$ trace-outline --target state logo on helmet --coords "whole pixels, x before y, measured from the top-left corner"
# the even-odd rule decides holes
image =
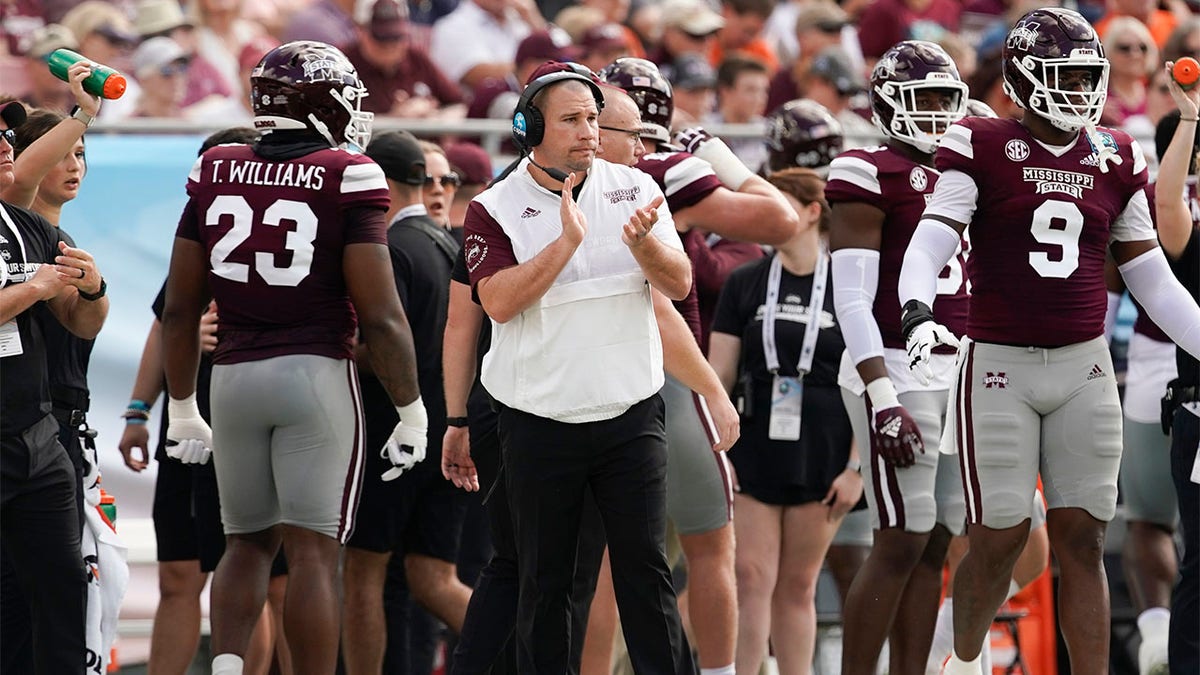
[[[908,144],[925,153],[932,153],[948,127],[965,115],[969,88],[961,80],[955,63],[943,48],[932,42],[917,40],[907,40],[896,44],[881,57],[872,72],[870,80],[870,98],[874,123],[887,136]],[[949,98],[948,104],[934,109],[920,102],[929,91],[945,93]]]
[[[1076,11],[1054,7],[1032,10],[1018,20],[1008,34],[1002,52],[1002,68],[1005,92],[1020,107],[1048,120],[1056,128],[1066,131],[1074,131],[1098,124],[1106,101],[1109,66],[1101,43],[1093,27]],[[1060,87],[1060,79],[1065,72],[1081,70],[1090,73],[1090,89],[1079,90]]]
[[[797,99],[784,104],[768,115],[765,142],[769,150],[767,166],[771,172],[797,167],[819,170],[827,166],[843,150],[844,140],[842,126],[824,106],[809,99]]]
[[[630,57],[622,57],[600,70],[598,74],[601,81],[620,88],[627,92],[637,105],[641,113],[643,126],[642,137],[668,144],[671,138],[670,130],[673,113],[673,95],[670,83],[654,63],[645,59]]]
[[[267,53],[253,70],[250,78],[255,127],[264,132],[275,130],[311,130],[329,142],[332,147],[351,147],[362,151],[369,143],[374,115],[361,110],[361,102],[368,94],[353,65],[339,49],[325,43],[313,41],[294,41],[279,46]]]

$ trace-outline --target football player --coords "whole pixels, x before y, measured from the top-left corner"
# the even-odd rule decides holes
[[[763,170],[769,173],[795,167],[812,169],[824,178],[828,175],[828,165],[843,151],[844,139],[841,125],[823,105],[807,99],[795,99],[784,104],[767,116],[767,132],[764,139],[768,149],[768,157]]]
[[[426,413],[418,391],[412,336],[396,291],[386,241],[387,184],[380,168],[366,156],[346,149],[362,149],[369,140],[372,116],[359,110],[366,90],[343,53],[324,43],[303,41],[284,44],[265,55],[250,76],[256,127],[265,135],[254,145],[220,145],[204,153],[194,165],[187,184],[188,198],[174,242],[162,322],[165,370],[169,393],[168,454],[185,462],[206,462],[213,447],[227,548],[216,572],[212,588],[214,675],[240,675],[249,636],[265,597],[271,562],[282,542],[289,560],[290,576],[284,611],[295,672],[301,675],[335,671],[339,632],[339,552],[354,525],[363,468],[362,415],[353,352],[357,327],[369,345],[372,366],[401,417],[383,450],[399,474],[425,457]],[[200,315],[211,298],[221,309],[220,338],[212,355],[211,406],[213,429],[200,417],[195,397]]]
[[[1122,439],[1118,389],[1104,336],[1106,293],[1103,276],[1105,252],[1110,250],[1129,289],[1163,330],[1189,353],[1200,354],[1200,309],[1172,275],[1152,228],[1146,192],[1147,170],[1141,147],[1122,131],[1097,128],[1105,104],[1109,64],[1093,27],[1075,11],[1053,7],[1029,11],[1009,31],[1002,51],[1004,90],[1025,112],[1021,121],[967,117],[944,134],[935,162],[942,175],[906,253],[900,280],[902,325],[914,373],[929,369],[931,350],[958,342],[932,310],[940,271],[953,256],[969,223],[972,248],[967,270],[973,289],[964,344],[960,352],[950,434],[960,458],[969,522],[969,550],[957,572],[954,588],[955,649],[944,672],[980,674],[978,655],[1030,529],[1031,493],[1040,470],[1048,505],[1047,530],[1061,571],[1060,618],[1074,673],[1107,673],[1109,654],[1108,591],[1102,555],[1106,524],[1115,514]]]
[[[903,41],[886,52],[872,71],[870,91],[874,123],[889,139],[886,145],[845,151],[831,163],[826,195],[834,212],[830,239],[836,307],[847,345],[839,381],[856,438],[869,439],[870,455],[863,463],[864,482],[875,535],[873,549],[855,579],[844,604],[845,626],[843,674],[873,674],[883,643],[890,636],[890,667],[893,672],[923,673],[931,641],[940,590],[942,565],[951,535],[961,532],[965,522],[961,484],[952,461],[941,461],[936,448],[944,420],[953,366],[953,350],[944,348],[932,360],[932,376],[921,380],[908,372],[895,289],[903,255],[939,174],[932,168],[933,154],[945,129],[966,114],[967,90],[951,57],[939,45],[923,41]],[[938,274],[938,318],[958,335],[963,331],[969,299],[963,270],[964,244],[961,240]]]

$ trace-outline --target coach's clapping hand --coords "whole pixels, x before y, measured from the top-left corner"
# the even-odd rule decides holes
[[[381,456],[390,460],[393,466],[382,474],[382,480],[387,481],[393,480],[425,458],[427,447],[427,430],[428,424],[427,415],[420,396],[412,402],[396,408],[400,418],[389,439],[381,452]]]
[[[168,405],[169,424],[167,431],[166,451],[169,456],[188,464],[206,464],[211,454],[212,442],[211,429],[201,416],[194,393],[183,400],[170,398]]]
[[[663,204],[664,197],[660,194],[650,204],[638,209],[635,213],[623,227],[622,241],[631,248],[636,248],[642,245],[651,233],[659,218],[657,208]]]
[[[572,245],[577,247],[585,238],[587,231],[587,221],[581,210],[574,199],[573,190],[577,182],[576,174],[571,172],[563,182],[562,194],[560,205],[560,214],[563,230],[563,237]]]

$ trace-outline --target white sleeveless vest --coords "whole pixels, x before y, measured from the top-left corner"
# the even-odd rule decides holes
[[[577,201],[587,221],[588,231],[582,243],[545,296],[507,323],[493,322],[492,347],[483,359],[481,378],[489,393],[501,403],[525,412],[563,422],[580,423],[614,418],[658,391],[664,383],[661,341],[646,278],[621,237],[623,226],[639,207],[646,205],[662,192],[648,175],[631,168],[595,160]],[[518,264],[530,260],[561,234],[560,197],[536,184],[527,171],[527,159],[505,179],[476,198],[508,235]],[[664,244],[683,250],[665,203],[653,232]]]

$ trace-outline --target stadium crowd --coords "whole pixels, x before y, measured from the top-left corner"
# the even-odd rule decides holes
[[[121,562],[110,555],[89,425],[88,359],[109,308],[101,261],[75,245],[59,215],[87,178],[85,132],[95,124],[170,118],[217,129],[198,150],[172,254],[116,446],[133,472],[159,463],[154,501],[160,594],[147,671],[182,675],[195,658],[210,573],[213,675],[429,673],[443,659],[448,673],[701,673],[812,673],[817,645],[817,580],[827,568],[840,595],[841,673],[991,674],[990,627],[1004,604],[1055,566],[1058,619],[1072,673],[1107,673],[1113,648],[1103,540],[1120,501],[1126,517],[1122,569],[1136,615],[1138,675],[1200,672],[1200,307],[1199,93],[1172,68],[1200,54],[1200,9],[1186,0],[1085,0],[1058,5],[997,0],[325,0],[32,0],[0,4],[0,172],[3,425],[0,533],[0,672],[51,674],[104,669],[122,593]],[[511,121],[513,134],[494,155],[468,132],[424,138],[371,125],[473,119]],[[1109,355],[1113,324],[1126,290],[1138,310],[1122,378]],[[126,94],[106,100],[84,88],[94,62],[125,74]],[[47,64],[60,48],[84,55],[59,76]],[[724,125],[757,125],[761,135],[713,136]],[[166,401],[154,441],[148,423],[158,398]]]

